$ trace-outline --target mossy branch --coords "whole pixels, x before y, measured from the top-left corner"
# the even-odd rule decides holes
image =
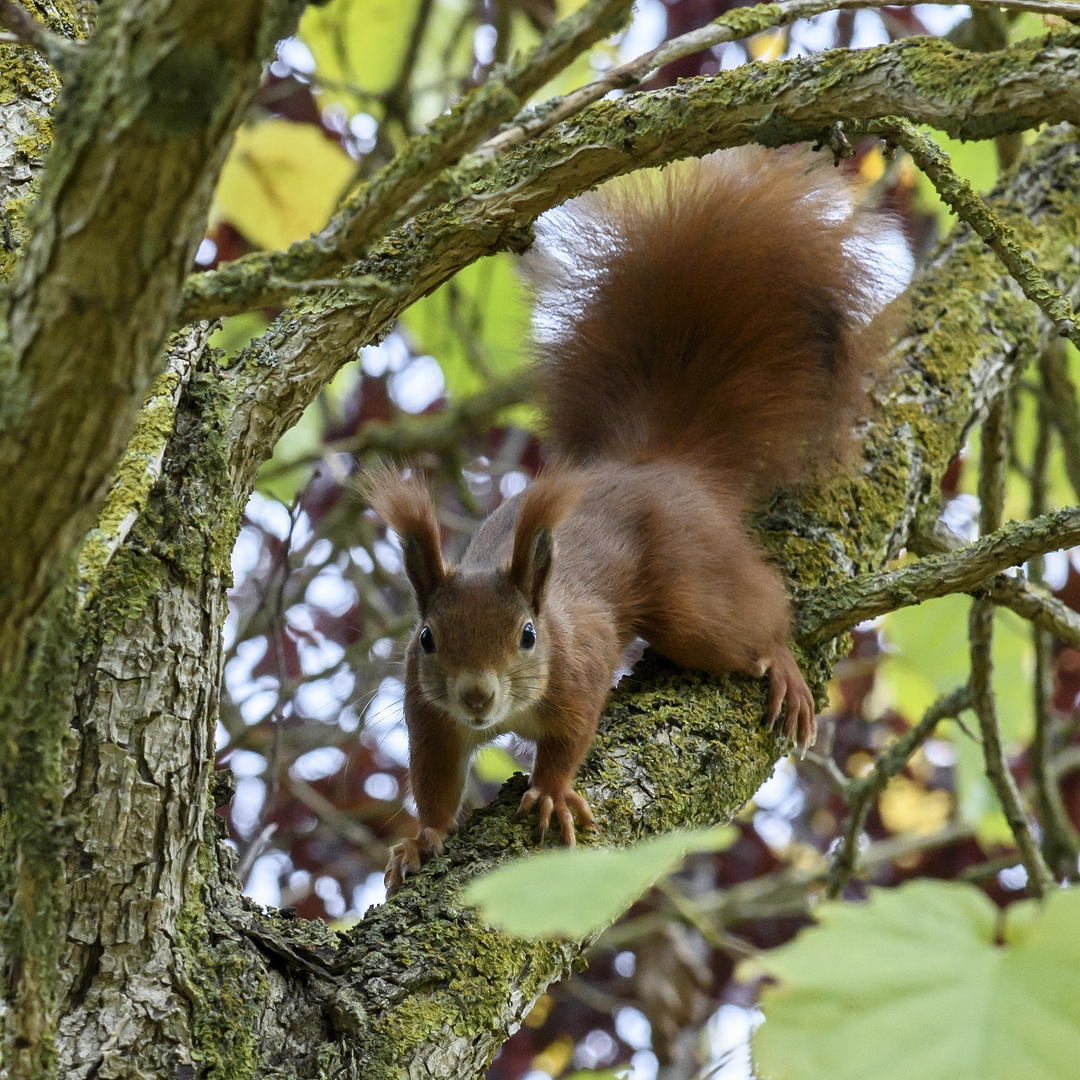
[[[909,123],[900,119],[886,121],[884,127],[890,140],[903,147],[933,184],[943,201],[988,244],[1029,299],[1036,303],[1061,335],[1080,348],[1080,326],[1070,300],[1050,283],[1031,258],[1023,251],[1010,228],[990,211],[986,204],[973,190],[970,184],[953,170],[948,155],[932,140]]]
[[[776,3],[734,8],[707,25],[666,41],[642,56],[611,69],[598,78],[567,95],[536,108],[536,117],[507,128],[478,148],[476,158],[484,160],[536,136],[567,119],[614,90],[634,88],[654,72],[673,61],[722,44],[742,39],[764,31],[783,27],[828,11],[868,9],[883,6],[876,0],[782,0]],[[1080,13],[1070,1],[1052,0],[1048,3],[1032,0],[1033,7],[1025,0],[975,0],[973,7],[987,6],[1036,11],[1070,20],[1080,19]],[[900,0],[892,7],[913,6],[922,0]],[[931,3],[947,3],[951,0],[930,0]]]
[[[898,115],[962,138],[985,138],[1064,120],[1080,121],[1080,33],[1071,31],[1019,43],[994,54],[965,53],[938,39],[910,38],[874,49],[832,52],[763,66],[754,65],[615,101],[597,102],[557,128],[489,161],[466,162],[429,184],[422,202],[408,206],[415,219],[398,229],[347,275],[384,272],[385,288],[352,298],[357,308],[378,309],[393,317],[413,300],[482,255],[529,243],[527,229],[541,212],[615,175],[751,141],[773,146],[799,141],[830,141],[837,123],[850,127],[851,138],[864,132],[860,124]],[[294,301],[295,289],[266,289],[262,276],[268,255],[211,273],[189,276],[180,318],[183,322]],[[308,267],[286,271],[287,256],[274,260],[279,276],[303,277]],[[445,237],[454,234],[456,252],[445,251]],[[384,293],[393,287],[401,298],[396,305]],[[345,299],[328,298],[326,302],[339,307]],[[252,265],[250,280],[242,268]]]
[[[1080,508],[1070,508],[1043,515],[1035,519],[1007,525],[954,554],[931,556],[894,571],[868,576],[808,594],[802,600],[798,626],[799,636],[809,642],[821,642],[863,621],[904,607],[959,592],[972,592],[987,586],[990,579],[1005,569],[1019,565],[1039,555],[1080,544]],[[1069,620],[1057,613],[1052,604],[1042,603],[1034,590],[1007,586],[998,581],[995,585],[1003,604],[1035,613],[1036,608],[1044,621],[1056,618],[1067,634]]]

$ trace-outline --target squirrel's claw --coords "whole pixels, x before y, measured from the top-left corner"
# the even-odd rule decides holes
[[[427,827],[420,830],[416,839],[407,839],[400,842],[392,848],[390,858],[384,876],[384,882],[388,896],[393,895],[400,887],[409,874],[418,872],[422,864],[443,851],[442,836],[436,829]]]
[[[769,723],[774,726],[780,718],[781,710],[785,711],[783,730],[785,736],[794,740],[803,756],[816,737],[816,718],[813,698],[800,669],[791,653],[785,648],[782,654],[764,663],[768,670],[770,681],[769,704]]]
[[[516,814],[519,818],[531,811],[535,806],[539,805],[539,839],[543,844],[553,813],[558,820],[561,828],[563,840],[567,847],[576,847],[575,816],[581,827],[596,831],[597,825],[587,801],[572,789],[561,789],[551,793],[539,787],[531,787],[525,792]]]

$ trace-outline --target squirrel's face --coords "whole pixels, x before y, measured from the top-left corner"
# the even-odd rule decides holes
[[[546,622],[504,572],[489,572],[473,574],[449,573],[434,592],[409,647],[409,663],[414,666],[422,696],[473,732],[513,725],[514,719],[530,712],[543,695],[548,681],[550,650]]]
[[[528,491],[503,504],[514,512],[512,550],[504,566],[501,557],[473,561],[467,570],[454,570],[444,565],[439,544],[439,528],[433,503],[419,479],[376,469],[369,478],[371,504],[400,537],[405,570],[415,593],[422,619],[408,648],[407,693],[416,692],[472,731],[506,729],[534,737],[532,712],[547,688],[552,652],[544,595],[555,557],[554,529],[578,506],[585,488],[585,479],[565,471],[554,471],[540,478]]]

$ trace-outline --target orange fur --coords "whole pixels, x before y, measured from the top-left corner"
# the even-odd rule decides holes
[[[571,784],[591,743],[621,650],[638,634],[675,662],[711,672],[736,671],[771,677],[767,716],[805,747],[814,736],[814,702],[787,644],[791,614],[780,576],[743,520],[748,500],[804,473],[811,463],[841,461],[851,444],[852,422],[866,406],[863,387],[874,337],[872,276],[856,249],[872,240],[875,220],[854,210],[850,190],[799,155],[743,149],[670,169],[656,182],[631,179],[576,200],[539,223],[528,272],[537,293],[536,340],[546,386],[547,421],[560,461],[526,492],[506,501],[482,524],[457,568],[443,567],[431,501],[417,482],[383,475],[372,483],[373,505],[400,534],[423,617],[406,655],[406,710],[421,834],[394,850],[387,883],[395,889],[452,827],[474,747],[507,729],[537,740],[537,760],[521,811],[538,808],[542,831],[553,817],[570,845],[578,823],[592,826],[590,809]]]
[[[675,165],[650,179],[633,176],[575,200],[538,223],[538,242],[524,260],[537,295],[538,352],[546,378],[546,404],[552,438],[563,456],[576,460],[650,460],[662,455],[687,455],[724,481],[754,492],[797,478],[809,460],[835,458],[849,444],[852,422],[866,405],[861,383],[879,338],[866,330],[876,307],[872,277],[853,250],[881,231],[882,220],[854,209],[851,189],[832,171],[804,153],[780,153],[749,147]]]

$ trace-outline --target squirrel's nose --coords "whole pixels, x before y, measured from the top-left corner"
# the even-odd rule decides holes
[[[459,698],[468,709],[478,713],[483,713],[494,700],[494,688],[483,684],[473,684],[459,689]]]

